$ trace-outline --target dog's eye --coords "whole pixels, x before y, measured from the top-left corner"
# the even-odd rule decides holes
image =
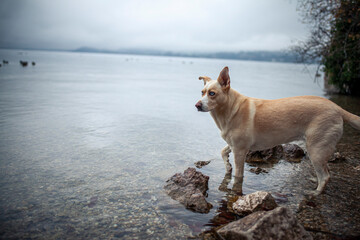
[[[211,92],[213,91],[209,92],[209,94],[210,96],[214,96],[215,94],[215,92]]]

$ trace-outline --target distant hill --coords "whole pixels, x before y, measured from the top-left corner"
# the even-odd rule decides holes
[[[106,50],[87,47],[82,47],[72,51],[77,52],[100,53],[125,54],[147,55],[162,56],[187,57],[200,58],[206,58],[229,59],[240,60],[259,61],[282,62],[296,62],[296,54],[292,53],[280,51],[251,51],[229,52],[201,53],[194,53],[176,52],[155,50],[143,49],[135,49],[113,50]]]

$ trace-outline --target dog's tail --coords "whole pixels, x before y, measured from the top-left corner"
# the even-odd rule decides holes
[[[347,110],[342,109],[342,115],[343,119],[347,122],[354,128],[360,130],[360,117],[351,113],[346,111]]]

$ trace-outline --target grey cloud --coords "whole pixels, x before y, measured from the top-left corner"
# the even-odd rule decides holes
[[[202,0],[194,1],[190,0],[176,1],[161,0],[143,1],[139,0],[125,1],[106,0],[102,1],[38,0],[28,1],[1,0],[0,5],[1,20],[0,27],[0,47],[48,48],[63,49],[73,49],[83,46],[110,49],[133,48],[149,48],[178,51],[218,51],[225,50],[229,51],[248,50],[278,50],[286,47],[290,44],[291,40],[304,37],[307,33],[306,27],[301,24],[296,9],[296,3],[288,0],[232,0],[228,1],[210,0]]]

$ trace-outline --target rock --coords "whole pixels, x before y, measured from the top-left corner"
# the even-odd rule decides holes
[[[235,212],[236,213],[242,216],[244,216],[252,213],[258,211],[266,211],[271,210],[277,207],[275,200],[270,193],[262,191],[258,191],[244,196],[240,196],[236,202],[235,203],[234,202],[232,207]]]
[[[251,163],[261,163],[278,162],[282,156],[283,152],[283,150],[281,145],[280,145],[273,147],[273,148],[260,151],[249,151],[246,157],[246,162]]]
[[[173,199],[178,201],[182,204],[187,208],[196,212],[203,213],[208,213],[212,207],[212,205],[206,201],[205,196],[208,189],[208,183],[209,177],[204,175],[200,172],[197,172],[195,168],[188,168],[183,174],[177,173],[166,181],[167,183],[164,187],[167,194]]]
[[[346,160],[346,157],[345,157],[338,152],[337,152],[333,154],[333,157],[328,161],[331,162],[335,163],[338,162],[342,162]]]
[[[285,203],[289,202],[288,196],[284,194],[277,192],[273,192],[272,195],[277,203]]]
[[[256,212],[241,219],[226,225],[217,231],[224,239],[230,239],[228,240],[237,239],[251,240],[270,239],[313,239],[311,235],[306,231],[289,209],[283,207],[279,207],[271,211],[262,211]]]
[[[210,160],[208,161],[199,161],[194,163],[194,165],[198,168],[202,168],[202,167],[207,165],[212,161]]]
[[[251,167],[250,172],[252,172],[256,174],[264,173],[268,173],[268,171],[259,167],[255,167],[257,168],[252,168]]]
[[[295,144],[284,144],[283,147],[283,152],[285,159],[291,162],[300,162],[301,160],[305,155],[305,153],[303,149],[297,145]]]
[[[90,208],[94,207],[97,203],[98,201],[98,197],[96,196],[93,197],[91,197],[90,200],[90,202],[86,205]]]
[[[268,149],[260,151],[249,151],[246,158],[246,162],[251,163],[275,163],[279,161],[280,159],[284,158],[289,161],[292,162],[300,162],[303,157],[305,156],[305,152],[302,148],[295,144],[285,144],[283,145],[278,145],[270,149]]]

